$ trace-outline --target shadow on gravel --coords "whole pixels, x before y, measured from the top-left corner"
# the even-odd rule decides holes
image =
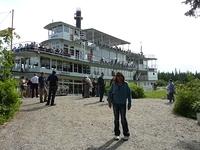
[[[36,103],[24,104],[23,103],[22,107],[26,106],[37,105],[35,104],[40,104],[40,102],[36,102]]]
[[[103,103],[98,106],[108,106],[108,103]]]
[[[163,104],[169,105],[173,105],[173,103],[167,102],[166,102]]]
[[[85,106],[92,105],[100,103],[101,102],[97,101],[95,102],[84,104]]]
[[[26,112],[35,111],[46,108],[48,108],[48,106],[44,105],[41,106],[29,108],[25,108],[27,109],[22,108],[20,111],[22,112]]]
[[[191,141],[179,141],[177,145],[175,146],[178,148],[180,148],[186,150],[200,150],[200,142],[199,142],[195,140]]]
[[[114,144],[113,144],[115,141],[113,138],[111,139],[104,144],[102,146],[98,147],[97,148],[92,146],[86,149],[87,150],[115,150],[125,142],[125,141],[122,140],[122,139],[118,141]]]

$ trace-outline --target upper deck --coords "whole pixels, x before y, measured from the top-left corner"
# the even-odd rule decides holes
[[[130,42],[120,39],[111,35],[105,33],[96,29],[91,28],[89,29],[85,29],[83,30],[74,26],[60,21],[61,22],[53,22],[45,26],[45,27],[43,28],[48,30],[48,40],[53,39],[64,39],[70,41],[82,40],[86,41],[90,43],[93,43],[97,45],[106,46],[112,47],[126,44],[130,44]]]
[[[86,36],[86,38],[88,41],[98,45],[103,45],[110,46],[110,47],[122,45],[126,44],[130,44],[131,43],[126,41],[113,36],[105,33],[101,31],[96,30],[96,29],[91,28],[89,29],[82,30],[85,32]]]
[[[81,30],[81,29],[69,24],[59,21],[60,22],[53,22],[45,26],[45,27],[43,28],[48,30],[48,39],[64,39],[70,41],[80,40],[85,38],[84,34]]]

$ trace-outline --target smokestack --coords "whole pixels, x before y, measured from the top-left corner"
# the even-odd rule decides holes
[[[81,29],[81,21],[83,18],[81,16],[81,10],[79,9],[77,9],[75,15],[74,19],[76,20],[76,27]]]

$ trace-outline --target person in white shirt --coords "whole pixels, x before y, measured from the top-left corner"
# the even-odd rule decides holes
[[[36,93],[36,97],[38,97],[38,85],[39,81],[38,83],[38,78],[37,74],[33,74],[35,75],[31,78],[32,88],[32,99]]]

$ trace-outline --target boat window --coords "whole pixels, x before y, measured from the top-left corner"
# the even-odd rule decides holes
[[[62,71],[62,61],[58,60],[57,63],[57,69],[58,71]]]
[[[74,56],[74,47],[72,45],[70,48],[70,55]]]
[[[62,31],[62,26],[61,25],[54,28],[53,29],[53,30],[55,34],[57,33],[61,33]]]
[[[80,64],[78,64],[78,73],[82,73],[82,65]]]
[[[57,61],[56,60],[52,60],[52,69],[56,69],[57,65]]]
[[[86,65],[83,65],[83,73],[86,74]]]
[[[69,32],[69,28],[66,26],[64,26],[64,32],[70,33]]]
[[[64,44],[64,55],[68,55],[69,54],[68,45]]]
[[[88,66],[86,66],[86,74],[90,74],[90,67]]]
[[[78,64],[74,64],[74,72],[78,72]]]
[[[42,57],[40,59],[42,69],[43,68],[50,69],[50,60],[51,59]]]
[[[69,72],[70,64],[67,62],[63,62],[63,71]]]
[[[75,58],[78,59],[79,59],[79,50],[76,50]]]

